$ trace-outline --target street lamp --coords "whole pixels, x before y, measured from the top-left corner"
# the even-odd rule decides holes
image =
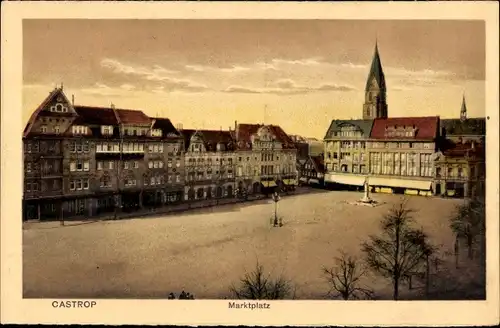
[[[278,193],[279,192],[274,192],[273,196],[272,194],[272,199],[274,202],[275,206],[274,217],[273,226],[275,227],[280,226],[280,228],[283,224],[282,223],[282,219],[278,220],[280,221],[278,223],[277,208],[277,204],[280,200],[281,198]]]

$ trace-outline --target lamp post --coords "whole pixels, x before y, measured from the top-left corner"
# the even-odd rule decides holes
[[[274,202],[275,206],[274,215],[273,226],[275,227],[280,226],[281,228],[282,224],[282,220],[278,220],[280,221],[278,223],[277,208],[277,204],[280,200],[281,199],[278,193],[279,192],[274,192],[273,196],[272,194],[272,199]]]

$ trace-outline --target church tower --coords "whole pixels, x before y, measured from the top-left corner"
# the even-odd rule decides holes
[[[465,96],[463,96],[463,99],[460,114],[460,120],[463,121],[467,120],[467,110],[465,100]]]
[[[386,88],[385,79],[378,50],[377,42],[375,46],[375,51],[367,81],[365,91],[365,102],[363,106],[363,119],[388,118],[388,113],[386,99]]]

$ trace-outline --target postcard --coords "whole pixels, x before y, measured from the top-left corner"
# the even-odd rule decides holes
[[[498,3],[220,3],[39,3],[3,3],[2,18],[2,323],[70,323],[204,325],[479,325],[499,323],[498,257]]]

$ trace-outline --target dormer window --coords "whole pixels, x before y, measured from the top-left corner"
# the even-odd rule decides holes
[[[75,135],[87,134],[87,128],[86,126],[82,126],[74,125],[76,126],[72,126],[72,133]]]
[[[60,112],[58,113],[66,112],[68,111],[66,106],[65,105],[61,103],[57,103],[56,105],[52,106],[51,105],[50,111],[53,112]]]
[[[47,133],[47,126],[43,125],[40,129],[41,133]]]
[[[152,129],[151,132],[151,136],[156,137],[161,137],[162,135],[162,130],[160,129]]]
[[[112,135],[113,133],[113,126],[111,126],[103,125],[105,126],[101,126],[101,134],[104,135]]]
[[[60,127],[56,125],[54,128],[54,132],[57,134],[61,133],[60,132]]]

